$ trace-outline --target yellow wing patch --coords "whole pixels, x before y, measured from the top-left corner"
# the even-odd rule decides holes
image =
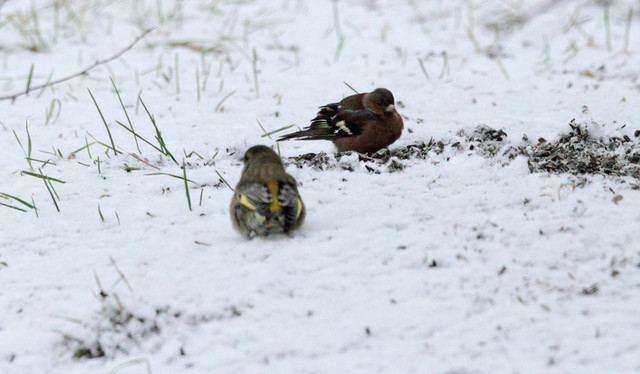
[[[302,202],[298,197],[297,202],[297,209],[296,218],[297,220],[300,216],[302,211],[303,204],[302,206]]]
[[[268,181],[267,185],[271,193],[272,199],[271,204],[270,202],[269,209],[272,211],[276,211],[281,210],[281,208],[278,202],[278,192],[279,186],[277,181]]]
[[[256,210],[256,208],[250,201],[247,197],[246,195],[242,194],[239,195],[239,200],[242,205],[252,210]]]

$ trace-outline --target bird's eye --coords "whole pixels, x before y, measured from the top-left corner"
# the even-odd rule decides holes
[[[243,161],[244,163],[248,162],[249,158],[249,157],[245,155],[243,158]]]

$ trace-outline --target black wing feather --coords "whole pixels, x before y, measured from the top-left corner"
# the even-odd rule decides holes
[[[287,140],[295,138],[299,140],[317,140],[319,139],[332,140],[344,137],[355,136],[359,135],[363,133],[366,122],[376,118],[375,114],[371,111],[367,109],[359,110],[347,110],[342,108],[341,104],[337,103],[333,103],[321,107],[315,118],[311,120],[311,124],[303,130],[282,136],[277,141]]]
[[[279,189],[278,198],[278,202],[281,207],[283,211],[284,221],[283,228],[285,232],[288,232],[295,224],[298,217],[298,199],[299,201],[298,193],[295,187],[291,185],[286,183],[281,183]]]
[[[264,184],[260,183],[247,183],[238,187],[236,192],[239,196],[244,194],[250,202],[256,207],[256,211],[263,215],[268,215],[270,211],[269,206],[272,200],[272,196],[271,192],[268,187]]]

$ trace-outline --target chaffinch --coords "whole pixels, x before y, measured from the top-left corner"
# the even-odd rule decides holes
[[[311,121],[311,125],[300,131],[279,137],[278,141],[291,139],[306,140],[324,139],[333,141],[339,152],[348,151],[354,151],[371,154],[393,143],[400,137],[403,127],[403,120],[395,108],[393,94],[385,88],[378,88],[371,92],[349,96],[338,103],[332,103],[321,107],[315,118]]]
[[[305,216],[305,207],[298,193],[296,180],[286,172],[280,157],[269,147],[262,145],[256,145],[247,150],[243,158],[244,166],[240,180],[237,185],[230,206],[230,214],[234,228],[242,234],[249,238],[256,236],[266,236],[272,234],[287,233],[298,228],[303,223]]]

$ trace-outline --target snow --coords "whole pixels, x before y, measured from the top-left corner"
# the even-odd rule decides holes
[[[640,41],[639,2],[618,0],[608,6],[611,49],[607,45],[605,7],[597,1],[402,1],[370,0],[314,1],[92,1],[0,1],[0,97],[25,90],[32,65],[32,86],[76,72],[123,49],[147,28],[154,30],[124,55],[75,79],[10,100],[0,101],[0,192],[37,204],[37,212],[8,197],[0,202],[25,209],[26,213],[0,205],[0,373],[337,373],[566,373],[640,372],[640,262],[638,181],[632,177],[531,173],[525,156],[485,155],[463,136],[483,124],[509,134],[499,147],[523,146],[542,137],[550,143],[569,131],[572,118],[596,137],[628,137],[637,144]],[[233,186],[240,176],[242,152],[254,144],[276,145],[264,132],[290,125],[306,126],[319,106],[352,94],[344,81],[362,93],[383,86],[393,91],[406,128],[391,150],[422,142],[443,141],[443,151],[430,151],[425,159],[397,160],[402,170],[362,161],[357,154],[336,157],[330,141],[282,142],[279,148],[308,208],[305,225],[291,236],[246,240],[232,229],[227,211],[232,193],[217,173]],[[178,163],[141,141],[139,152],[132,136],[115,122],[128,123],[110,79],[114,80],[136,132],[156,146],[155,129],[137,99],[140,94]],[[15,136],[27,150],[26,122],[33,147],[33,170],[66,183],[53,182],[59,213],[43,180],[21,172],[31,170]],[[326,166],[295,165],[293,157],[309,153],[328,152]],[[114,156],[107,132],[87,89],[94,95],[120,154]],[[527,22],[509,29],[507,21],[518,15],[530,15]],[[104,357],[81,357],[83,347],[96,355],[98,342]],[[182,160],[189,180],[190,211],[183,178]],[[625,37],[629,8],[633,10],[625,52]]]

